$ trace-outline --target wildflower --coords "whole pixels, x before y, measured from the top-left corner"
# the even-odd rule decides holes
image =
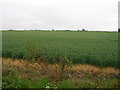
[[[46,86],[46,88],[51,88],[48,86]]]

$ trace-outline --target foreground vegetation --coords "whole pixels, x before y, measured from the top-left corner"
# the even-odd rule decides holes
[[[52,64],[44,63],[46,62],[32,61],[33,62],[26,60],[19,60],[7,59],[3,58],[3,82],[2,84],[3,88],[118,88],[119,86],[119,69],[117,69],[109,67],[103,69],[90,65],[85,65],[81,64],[73,65],[71,66],[73,67],[64,67],[63,69],[63,65],[68,66],[66,65],[70,66],[72,65],[62,63],[61,62]]]
[[[14,31],[5,31],[7,32],[2,32],[2,39],[3,37],[2,43],[3,49],[2,51],[3,57],[8,58],[18,59],[37,60],[46,60],[51,63],[52,63],[55,61],[57,61],[60,56],[65,56],[75,64],[89,64],[94,65],[100,67],[113,67],[120,68],[118,64],[118,33],[116,32],[73,32],[65,31],[67,32],[57,31]]]

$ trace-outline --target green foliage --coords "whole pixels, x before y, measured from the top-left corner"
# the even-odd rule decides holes
[[[58,86],[60,88],[95,88],[95,83],[87,81],[80,80],[78,81],[66,80],[61,82],[60,82]]]
[[[88,80],[80,80],[78,87],[79,88],[96,88],[95,82],[92,82]]]
[[[61,69],[62,73],[65,72],[63,71],[69,67],[72,67],[72,62],[65,56],[61,56],[59,59],[59,63],[61,64]]]
[[[50,82],[49,79],[50,78],[44,78],[37,80],[30,80],[23,78],[20,77],[18,72],[14,70],[10,72],[6,75],[2,77],[2,88],[111,88],[118,87],[118,81],[115,81],[117,80],[107,78],[106,75],[103,74],[102,78],[96,78],[96,80],[94,81],[89,79],[91,78],[87,77],[85,78],[87,79],[70,79],[59,81],[58,84],[55,85]]]
[[[75,85],[72,80],[66,80],[64,81],[63,81],[58,84],[58,88],[76,88]]]
[[[18,72],[16,71],[11,71],[13,72],[9,72],[8,76],[4,76],[2,82],[2,87],[5,88],[22,88],[20,87],[24,88],[27,88],[29,83],[28,82],[27,80],[20,78]]]
[[[39,49],[36,48],[34,43],[33,42],[31,43],[27,42],[26,41],[25,45],[24,49],[25,47],[25,52],[24,59],[30,60],[34,60],[39,59],[41,55],[40,56],[41,51],[40,53],[39,51],[39,56],[37,56],[38,54],[37,53]],[[37,57],[37,58],[36,59],[36,57]]]
[[[120,32],[120,28],[119,27],[118,32]]]
[[[98,82],[91,81],[88,79],[79,79],[77,80],[66,80],[62,81],[57,85],[59,89],[60,88],[113,88],[118,86],[118,83],[117,85],[116,81],[111,82],[110,80],[101,80]]]
[[[47,86],[52,87],[54,86],[50,83],[48,78],[45,78],[37,81],[33,81],[29,83],[29,88],[46,88]]]
[[[116,32],[74,32],[70,31],[72,32],[63,31],[65,32],[59,31],[50,32],[48,31],[24,31],[20,32],[14,31],[8,31],[6,32],[2,32],[3,44],[2,42],[3,49],[2,47],[3,50],[2,55],[3,53],[3,57],[22,58],[24,57],[26,59],[37,59],[41,57],[46,57],[48,61],[52,63],[54,61],[52,60],[57,60],[61,54],[61,53],[65,53],[66,57],[72,61],[74,63],[79,64],[77,63],[84,64],[90,64],[95,65],[101,67],[109,67],[107,66],[115,67],[119,68],[118,61],[118,33]],[[44,52],[44,50],[40,48],[45,48],[47,51],[47,53],[42,53],[40,52]],[[26,49],[25,44],[29,44],[28,45],[27,47]],[[27,41],[31,41],[29,43],[25,42]]]
[[[10,73],[6,76],[3,76],[2,84],[2,88],[46,88],[46,86],[48,86],[52,87],[54,86],[50,83],[48,78],[46,78],[39,80],[36,81],[28,80],[24,78],[24,79],[20,77],[18,72],[14,70],[15,71],[8,72]]]
[[[29,60],[34,60],[32,61],[36,60],[40,60],[41,62],[46,61],[44,55],[45,54],[46,54],[45,50],[42,48],[41,48],[40,44],[39,46],[37,45],[33,42],[26,42],[24,48],[25,48],[25,52],[23,58]]]
[[[91,72],[86,72],[86,77],[89,78],[91,77]]]
[[[82,29],[82,31],[87,31],[84,29]]]

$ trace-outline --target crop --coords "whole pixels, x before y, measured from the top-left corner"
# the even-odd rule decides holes
[[[61,56],[65,56],[75,64],[88,64],[95,65],[101,67],[109,67],[107,66],[113,67],[120,68],[118,65],[118,33],[116,32],[75,32],[65,31],[67,32],[61,31],[18,31],[5,31],[7,32],[2,32],[2,53],[3,57],[9,58],[28,59],[33,59],[33,58],[37,59],[37,57],[40,58],[44,58],[50,62],[52,62],[55,60],[59,60],[57,59]],[[30,45],[34,45],[34,48],[30,47],[32,48],[33,52],[31,52],[30,53],[29,48],[27,52],[26,53],[27,47],[26,49],[26,44]],[[37,54],[33,54],[34,51]],[[41,52],[45,52],[46,53],[41,53]]]

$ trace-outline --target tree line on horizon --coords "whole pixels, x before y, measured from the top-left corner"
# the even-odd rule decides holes
[[[9,29],[11,30],[5,30],[6,31],[73,31],[75,30],[54,30],[56,29],[48,30],[47,29],[45,30],[34,29],[28,30],[21,30],[23,29],[19,30]],[[98,30],[100,31],[95,30],[97,31],[87,30],[83,28],[82,30],[79,29],[75,31],[83,31],[94,32],[117,32],[117,31],[102,31]],[[119,27],[118,32],[119,32],[120,32],[120,28]],[[4,31],[4,30],[3,30],[3,31]]]

